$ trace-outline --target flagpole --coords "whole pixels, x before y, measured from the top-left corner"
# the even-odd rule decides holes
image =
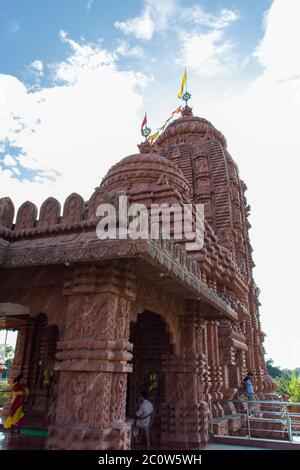
[[[185,93],[187,93],[187,75],[186,66],[185,68],[185,74],[186,78],[185,85]],[[187,108],[187,100],[185,100],[185,105]]]
[[[151,133],[151,129],[148,127],[147,122],[147,113],[146,111],[144,119],[142,123],[141,132],[142,136],[144,136],[145,140],[146,143],[148,139],[148,138]]]
[[[186,66],[185,69],[186,81],[185,88],[186,93],[187,91],[187,75]]]
[[[178,94],[178,98],[182,99],[185,103],[185,108],[189,107],[188,106],[187,103],[190,98],[191,98],[191,94],[187,91],[187,72],[186,67],[185,67],[180,89]]]

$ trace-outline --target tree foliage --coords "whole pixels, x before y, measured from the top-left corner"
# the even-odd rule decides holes
[[[275,381],[277,385],[276,390],[277,393],[287,396],[289,401],[294,402],[300,402],[300,368],[296,368],[295,370],[285,369],[281,369],[280,367],[274,366],[274,361],[270,358],[266,363],[267,370],[269,374]]]
[[[283,374],[283,373],[279,367],[275,367],[273,364],[274,361],[271,359],[270,359],[266,361],[266,365],[268,373],[271,377],[275,379],[282,376]]]
[[[274,378],[276,385],[276,392],[281,395],[289,396],[289,388],[290,378],[286,375],[282,375],[282,376]]]
[[[288,387],[289,397],[289,401],[294,402],[300,402],[300,375],[296,376],[296,371],[293,371],[292,374]]]

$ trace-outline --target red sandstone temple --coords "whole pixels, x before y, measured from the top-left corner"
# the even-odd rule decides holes
[[[140,145],[140,153],[125,158],[111,168],[87,202],[74,192],[67,198],[61,211],[60,203],[54,198],[47,199],[38,211],[33,202],[25,202],[19,209],[14,223],[14,206],[9,198],[0,199],[0,328],[19,330],[12,376],[22,372],[31,391],[32,414],[41,417],[46,413],[49,399],[49,378],[56,374],[58,385],[55,420],[49,424],[48,449],[129,449],[131,444],[131,420],[138,406],[139,390],[148,388],[155,410],[155,431],[161,445],[171,444],[201,446],[207,441],[210,423],[228,433],[238,417],[233,401],[247,371],[252,371],[258,399],[268,398],[275,388],[266,371],[263,346],[264,334],[260,327],[258,289],[252,277],[252,250],[248,234],[250,208],[245,198],[246,184],[240,179],[237,166],[228,152],[225,137],[207,120],[193,116],[190,108],[185,107],[180,118],[171,123],[152,146],[146,142]],[[101,202],[114,202],[119,192],[127,194],[129,202],[143,203],[148,207],[153,203],[203,203],[205,207],[205,233],[204,246],[200,251],[186,252],[184,241],[141,239],[98,240],[95,230],[97,223],[96,209]]]

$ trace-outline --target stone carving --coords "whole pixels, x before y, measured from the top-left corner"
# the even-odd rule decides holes
[[[75,373],[71,378],[68,388],[68,396],[72,397],[72,400],[68,404],[66,418],[66,423],[80,423],[85,424],[88,420],[88,405],[86,392],[87,386],[87,378],[86,374],[80,373],[81,374]]]
[[[78,222],[82,219],[83,213],[83,211],[84,201],[81,196],[75,193],[72,193],[66,200],[64,204],[63,214],[62,221],[63,224],[70,224]]]
[[[110,421],[110,412],[109,414],[110,406],[111,379],[111,378],[109,373],[102,373],[98,375],[97,379],[96,392],[95,402],[94,419],[94,427],[99,426],[102,428],[108,428]]]
[[[6,197],[0,199],[0,228],[3,227],[10,229],[12,228],[13,221],[14,217],[14,207],[12,202],[10,198]]]
[[[55,198],[49,197],[42,205],[40,211],[39,220],[37,225],[38,227],[43,229],[48,228],[58,223],[60,214],[60,204]]]
[[[98,310],[96,305],[91,303],[88,296],[85,296],[81,299],[82,303],[80,307],[80,312],[77,313],[73,328],[73,337],[77,337],[88,338],[94,337],[95,329],[95,325],[97,324]]]
[[[183,374],[176,374],[176,375],[173,379],[173,385],[171,394],[171,398],[174,402],[179,401],[186,400],[187,384],[186,385],[185,375]]]
[[[132,301],[124,297],[119,300],[118,310],[116,315],[115,338],[124,338],[128,339],[129,337],[129,328],[131,312],[133,308],[133,306]]]
[[[111,416],[113,421],[121,421],[125,418],[126,398],[127,376],[126,374],[115,374],[113,380],[112,385],[113,383],[111,398]]]
[[[88,202],[88,218],[91,219],[95,219],[97,218],[96,214],[97,208],[100,204],[111,203],[113,202],[113,197],[109,192],[104,189],[99,187],[95,191]]]
[[[24,203],[23,203],[19,209],[17,215],[15,230],[23,230],[33,228],[37,218],[37,208],[34,204],[29,201],[28,201]]]

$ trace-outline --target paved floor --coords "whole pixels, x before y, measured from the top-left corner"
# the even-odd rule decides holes
[[[0,450],[42,450],[45,448],[46,438],[42,437],[37,437],[25,436],[14,434],[12,437],[9,432],[0,431]]]
[[[0,431],[0,450],[44,450],[46,441],[46,438],[41,437],[21,436],[16,435],[11,436],[10,433],[6,432]],[[267,450],[263,448],[257,447],[236,446],[224,444],[210,443],[206,447],[200,450]],[[145,445],[141,447],[145,450]],[[163,448],[158,447],[159,451]]]
[[[270,450],[260,447],[245,446],[239,445],[232,445],[215,443],[211,443],[202,449],[200,450]]]
[[[32,436],[19,435],[15,434],[11,436],[10,432],[0,430],[0,450],[44,450],[46,442],[46,437]],[[204,447],[200,450],[271,450],[273,449],[256,446],[235,445],[223,443],[209,443]],[[154,445],[151,449],[162,450],[170,450],[170,448],[163,447]],[[133,447],[139,449],[147,449],[145,443],[142,443],[142,445]],[[182,445],[180,450],[188,450],[186,449],[182,449]],[[172,449],[176,449],[175,445]]]

